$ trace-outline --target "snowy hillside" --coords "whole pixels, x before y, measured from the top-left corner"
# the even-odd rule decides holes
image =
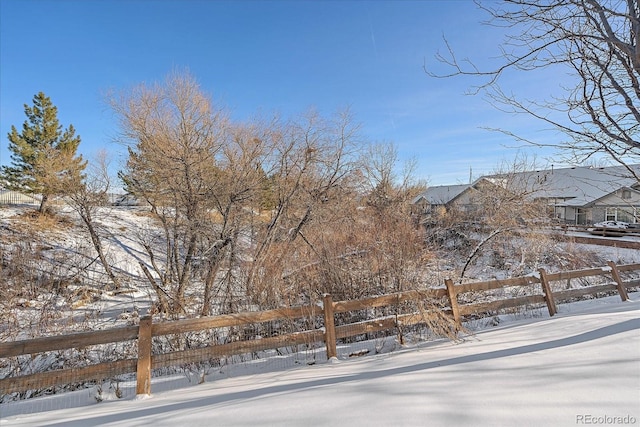
[[[300,360],[270,362],[264,358],[191,377],[188,369],[176,377],[155,378],[152,399],[139,402],[132,400],[136,384],[122,381],[117,392],[89,387],[74,392],[0,404],[0,425],[184,425],[208,425],[214,411],[221,425],[273,425],[374,424],[423,425],[425,416],[434,425],[489,425],[538,425],[575,425],[575,417],[590,408],[599,408],[599,414],[640,417],[629,409],[638,398],[631,381],[638,383],[638,302],[621,303],[618,296],[560,306],[560,316],[549,319],[542,311],[518,313],[480,320],[466,326],[479,332],[458,343],[440,342],[401,348],[392,336],[386,341],[399,351],[352,359],[348,354],[359,355],[362,347],[341,351],[340,359],[312,366],[301,353]],[[144,208],[108,208],[101,213],[99,223],[108,258],[122,282],[118,290],[108,283],[93,253],[88,236],[70,210],[62,208],[54,218],[35,217],[24,207],[0,207],[0,254],[3,260],[4,292],[0,338],[7,341],[74,331],[103,329],[126,324],[137,324],[139,317],[149,311],[154,295],[139,266],[151,262],[141,243],[145,234],[156,227]],[[607,259],[619,264],[640,262],[640,250],[557,242],[541,251],[549,271],[604,265]],[[444,277],[455,273],[451,267],[463,263],[446,250],[444,258],[430,264],[429,280],[440,286]],[[479,280],[508,276],[488,253],[468,273]],[[522,265],[521,260],[501,258],[501,266]],[[602,404],[582,405],[582,392]],[[34,284],[29,288],[19,289],[11,286],[13,280]],[[120,357],[116,353],[97,356],[101,361]],[[274,404],[287,410],[273,412]],[[301,364],[305,369],[284,370]],[[499,324],[500,329],[482,330]],[[621,382],[606,382],[619,376]],[[97,405],[102,400],[120,400]],[[635,375],[623,376],[624,369]]]
[[[0,338],[15,340],[69,331],[86,330],[136,322],[138,317],[147,313],[155,295],[139,264],[150,265],[149,255],[142,246],[148,233],[158,227],[145,209],[133,207],[104,208],[97,221],[108,261],[121,281],[121,288],[114,289],[97,260],[88,235],[75,214],[69,208],[59,207],[55,218],[40,218],[33,214],[33,207],[23,206],[0,206],[0,256],[4,265],[0,271],[3,275],[4,297],[1,303],[4,315],[0,322]],[[612,247],[543,241],[544,247],[538,250],[542,259],[528,269],[543,267],[550,271],[584,268],[604,265],[608,259],[620,264],[640,262],[640,251]],[[491,252],[481,256],[467,275],[467,280],[481,280],[512,277],[514,268],[522,265],[522,261],[501,252],[499,260]],[[425,264],[421,283],[416,283],[417,287],[442,286],[446,277],[455,277],[458,268],[466,260],[446,247],[443,252]],[[33,283],[28,289],[19,289],[11,284],[15,282]]]

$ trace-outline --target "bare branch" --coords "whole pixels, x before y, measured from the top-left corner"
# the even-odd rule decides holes
[[[549,145],[570,152],[577,161],[583,161],[597,154],[603,154],[616,163],[627,165],[640,161],[640,83],[640,49],[637,42],[640,29],[638,0],[615,1],[597,0],[505,0],[498,4],[492,3],[488,6],[477,3],[490,17],[486,25],[504,28],[507,32],[500,48],[502,61],[496,68],[482,69],[469,60],[459,61],[453,49],[445,38],[446,56],[437,53],[436,58],[451,69],[450,73],[438,74],[425,69],[431,77],[477,76],[482,82],[471,90],[473,94],[484,93],[493,105],[502,110],[529,115],[565,134],[568,140]],[[532,71],[550,69],[573,76],[574,88],[565,88],[564,96],[535,101],[522,99],[506,93],[500,86],[502,76],[509,71]],[[512,136],[516,132],[505,131]],[[519,137],[520,142],[528,139]]]

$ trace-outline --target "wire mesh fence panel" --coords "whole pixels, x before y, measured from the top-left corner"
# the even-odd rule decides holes
[[[271,371],[280,370],[302,365],[310,365],[326,361],[326,353],[323,341],[322,316],[314,315],[300,318],[282,318],[265,322],[253,322],[240,325],[211,328],[204,330],[178,334],[171,334],[153,337],[152,350],[152,388],[153,392],[229,377],[244,375],[267,370]],[[172,376],[173,380],[168,380],[166,376]]]
[[[637,292],[640,288],[640,271],[632,269],[620,268],[619,271],[621,278],[625,284],[625,288],[626,288],[628,292]],[[627,267],[632,267],[635,265],[630,265]]]
[[[134,340],[121,342],[30,354],[0,359],[0,414],[5,416],[81,406],[91,403],[130,398],[135,396],[135,346]]]
[[[384,353],[395,350],[402,346],[436,338],[453,336],[455,329],[454,323],[449,311],[445,309],[446,303],[442,297],[435,298],[424,295],[407,299],[399,292],[395,302],[391,299],[391,303],[386,305],[378,305],[376,301],[372,300],[373,306],[365,309],[357,310],[336,314],[335,318],[339,357],[357,357],[370,354]]]

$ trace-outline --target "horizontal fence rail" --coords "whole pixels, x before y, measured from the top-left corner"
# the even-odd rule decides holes
[[[137,339],[139,326],[128,326],[98,331],[74,333],[66,335],[38,338],[33,339],[0,343],[0,358],[4,358],[21,355],[89,346]]]
[[[136,373],[136,394],[151,394],[151,370],[213,359],[312,343],[325,343],[327,358],[337,357],[337,340],[425,323],[425,311],[415,309],[428,301],[427,310],[436,311],[453,319],[456,328],[460,328],[466,318],[489,316],[496,312],[521,307],[546,306],[550,316],[557,314],[557,303],[570,301],[588,295],[617,292],[623,302],[628,299],[627,288],[640,286],[640,279],[623,280],[623,275],[640,271],[640,264],[617,265],[610,261],[606,267],[548,273],[541,268],[537,273],[522,277],[456,284],[450,279],[445,280],[444,287],[420,290],[412,290],[348,301],[333,301],[331,295],[325,295],[322,302],[315,305],[282,308],[257,312],[248,312],[153,323],[151,317],[143,317],[138,326],[129,326],[97,331],[0,343],[0,360],[27,355],[113,343],[133,342],[137,343],[137,357],[105,362],[82,367],[61,369],[24,375],[15,375],[0,379],[0,395],[68,384]],[[252,339],[212,344],[202,347],[153,354],[152,338],[162,336],[175,336],[186,333],[229,328],[279,321],[291,322],[296,319],[321,319],[324,326]],[[336,318],[360,311],[394,309],[374,319],[336,325]],[[587,277],[603,277],[612,280],[608,283],[568,289],[570,281]],[[508,298],[495,298],[485,301],[489,292],[509,289],[526,290],[527,294]],[[565,289],[553,291],[552,283],[564,282]],[[410,306],[410,312],[401,312],[397,308],[404,304]]]

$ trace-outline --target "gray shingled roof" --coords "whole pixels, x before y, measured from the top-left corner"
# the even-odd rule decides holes
[[[420,199],[424,198],[430,204],[445,204],[447,203],[459,195],[472,185],[469,184],[462,185],[457,185],[437,186],[429,187],[426,191],[415,198],[413,203],[417,203]]]
[[[544,170],[520,173],[521,181],[528,183],[529,189],[536,189],[530,197],[539,197],[567,199],[559,205],[580,207],[588,205],[605,196],[625,187],[631,187],[639,184],[635,178],[631,177],[629,171],[622,166],[597,168],[589,167],[576,167]],[[632,166],[640,172],[640,165]]]
[[[622,166],[600,168],[586,167],[556,168],[552,169],[517,173],[509,176],[510,186],[518,185],[532,192],[529,197],[539,197],[563,199],[568,199],[563,201],[558,201],[558,205],[581,207],[588,205],[620,188],[638,186],[640,183]],[[444,204],[449,202],[474,184],[442,186],[429,187],[424,193],[414,199],[414,204],[422,198],[426,199],[430,204]],[[495,182],[500,180],[504,175],[493,175],[480,178],[476,182],[485,179]],[[640,174],[640,164],[630,166]]]

